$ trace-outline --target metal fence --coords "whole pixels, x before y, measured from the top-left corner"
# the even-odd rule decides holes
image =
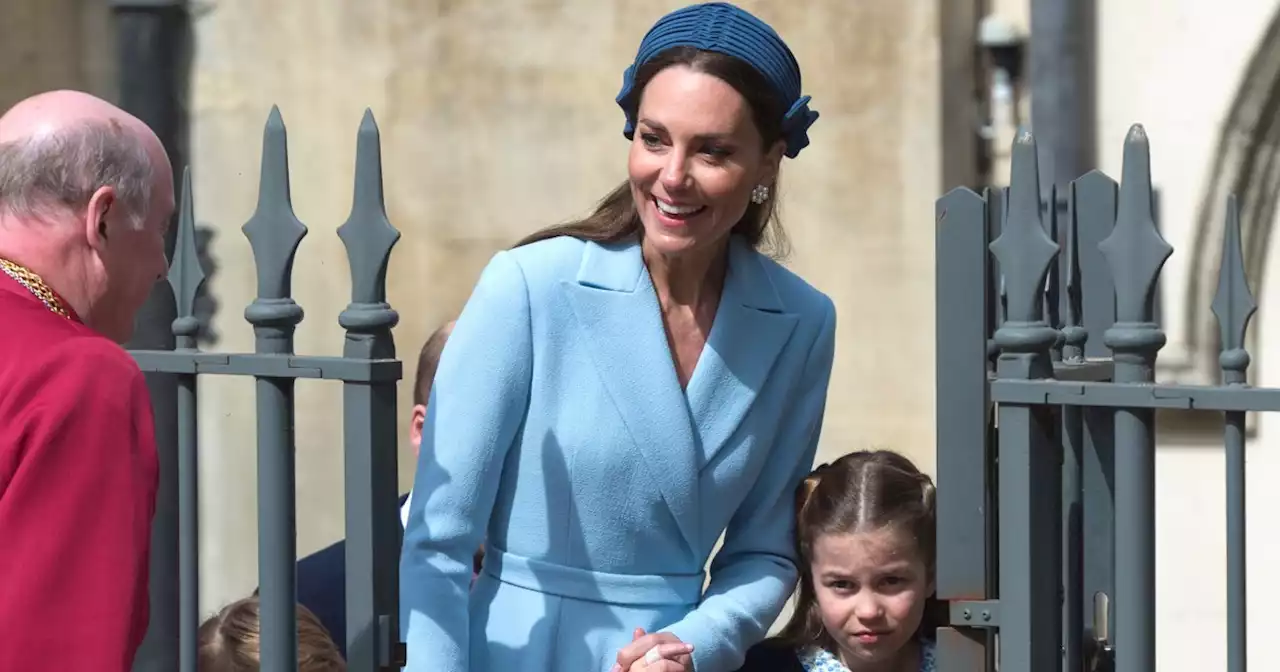
[[[303,310],[291,296],[292,260],[308,229],[295,217],[291,203],[285,126],[278,110],[273,108],[265,126],[257,210],[242,229],[251,244],[257,273],[257,297],[244,312],[255,333],[255,353],[234,354],[198,352],[195,301],[205,277],[197,255],[194,210],[189,173],[184,172],[176,247],[169,274],[178,310],[172,327],[177,343],[174,351],[136,350],[131,352],[144,371],[174,374],[178,383],[178,513],[176,529],[161,530],[179,548],[179,670],[196,672],[196,637],[202,614],[198,599],[198,376],[212,374],[253,376],[256,380],[257,416],[259,573],[262,669],[271,672],[293,671],[297,666],[294,381],[300,378],[337,380],[343,383],[346,557],[347,651],[349,669],[355,672],[397,669],[404,656],[398,629],[398,560],[402,532],[397,511],[397,384],[402,374],[391,331],[399,317],[386,301],[386,270],[391,251],[400,234],[386,218],[383,196],[379,131],[371,113],[367,111],[358,130],[353,205],[348,220],[336,231],[346,248],[351,272],[352,300],[338,318],[346,333],[342,358],[294,355],[294,331],[303,319]]]
[[[1256,307],[1245,278],[1235,200],[1228,201],[1217,294],[1211,305],[1220,325],[1222,384],[1209,386],[1155,384],[1154,360],[1167,339],[1153,313],[1157,277],[1173,249],[1159,234],[1154,216],[1148,139],[1142,126],[1133,125],[1125,141],[1121,183],[1095,170],[1069,184],[1066,213],[1042,208],[1035,139],[1025,132],[1014,143],[1011,187],[978,193],[958,188],[937,201],[937,462],[939,485],[938,596],[949,602],[950,626],[939,630],[941,669],[953,672],[1001,669],[1005,672],[1105,670],[1148,672],[1156,669],[1155,520],[1155,409],[1178,409],[1223,414],[1226,456],[1228,633],[1227,671],[1244,672],[1246,663],[1244,441],[1246,411],[1280,411],[1280,390],[1248,387],[1245,330]]]
[[[1211,307],[1221,322],[1221,386],[1155,385],[1154,361],[1166,338],[1154,316],[1154,291],[1162,265],[1173,251],[1155,228],[1148,139],[1137,125],[1126,139],[1121,184],[1095,170],[1069,184],[1065,212],[1041,206],[1059,200],[1052,190],[1042,199],[1034,138],[1026,132],[1016,140],[1009,189],[956,190],[939,199],[937,213],[937,408],[939,507],[937,590],[950,607],[950,626],[939,629],[940,663],[946,672],[1078,670],[1155,670],[1155,409],[1187,409],[1223,414],[1227,457],[1228,671],[1245,671],[1244,427],[1246,411],[1280,411],[1280,390],[1248,387],[1244,332],[1256,307],[1245,278],[1235,203],[1228,203],[1218,292]],[[274,107],[265,126],[258,205],[243,231],[253,247],[259,294],[244,312],[257,337],[254,354],[205,353],[196,349],[195,299],[205,278],[196,251],[194,208],[189,175],[184,174],[177,245],[168,277],[176,299],[175,351],[132,351],[143,371],[173,374],[178,382],[178,526],[164,533],[178,541],[180,570],[180,671],[195,672],[196,635],[202,613],[198,602],[197,379],[202,374],[254,376],[257,396],[259,557],[263,670],[296,670],[296,535],[293,383],[298,378],[342,380],[344,395],[347,651],[352,672],[397,669],[405,655],[398,636],[398,557],[402,532],[397,515],[396,385],[402,374],[391,331],[399,317],[386,301],[386,268],[398,234],[384,214],[379,131],[368,111],[358,130],[353,205],[349,218],[337,231],[348,252],[353,298],[338,320],[346,332],[343,357],[294,355],[293,336],[304,312],[291,296],[292,260],[307,230],[291,206],[285,126]]]

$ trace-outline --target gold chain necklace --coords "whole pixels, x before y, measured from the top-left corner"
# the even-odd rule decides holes
[[[0,257],[0,270],[20,284],[45,305],[52,312],[66,318],[70,319],[71,315],[58,296],[43,280],[39,275],[20,265]]]

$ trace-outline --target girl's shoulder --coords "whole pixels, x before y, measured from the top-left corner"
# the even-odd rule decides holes
[[[920,672],[937,672],[936,651],[936,640],[928,639],[921,642],[921,659]]]
[[[748,650],[744,664],[737,672],[803,672],[799,657],[794,647],[781,640],[770,638],[755,645]]]
[[[747,653],[745,663],[737,672],[847,672],[847,668],[842,665],[836,657],[821,649],[808,650],[804,656],[792,646],[778,639],[768,639],[752,647]],[[937,672],[936,651],[936,642],[931,639],[921,641],[920,656],[920,672]]]
[[[848,668],[834,655],[824,649],[814,648],[805,651],[799,658],[799,668],[806,672],[848,672]],[[933,639],[920,641],[920,672],[937,672],[936,653],[936,644]]]

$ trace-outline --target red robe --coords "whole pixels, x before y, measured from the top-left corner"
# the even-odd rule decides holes
[[[7,275],[0,273],[0,672],[35,672],[71,670],[128,672],[148,624],[148,570],[151,526],[159,480],[152,410],[143,375],[128,352],[78,321],[57,315]]]

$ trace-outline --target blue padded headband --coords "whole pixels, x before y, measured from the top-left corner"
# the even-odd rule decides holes
[[[690,6],[674,11],[661,18],[648,32],[642,41],[633,64],[626,69],[622,88],[616,99],[626,115],[624,134],[629,140],[634,137],[635,120],[633,111],[627,109],[626,100],[633,93],[635,71],[660,53],[672,48],[685,46],[726,54],[745,61],[767,79],[784,102],[791,104],[782,121],[787,156],[794,159],[809,142],[807,131],[820,115],[808,108],[810,97],[801,95],[801,76],[798,63],[789,48],[770,26],[748,12],[732,4],[721,2],[711,2]]]

